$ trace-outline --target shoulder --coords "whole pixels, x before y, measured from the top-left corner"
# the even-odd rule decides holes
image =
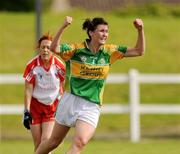
[[[33,76],[33,72],[34,68],[38,65],[38,56],[35,57],[28,62],[25,69],[23,77],[26,78],[28,76],[31,78]]]
[[[75,46],[77,49],[83,48],[87,47],[86,46],[84,42],[82,43],[76,43]]]
[[[63,61],[58,58],[59,57],[54,56],[53,59],[54,57],[54,64],[59,67],[64,68],[65,68],[65,65]]]
[[[117,45],[111,44],[106,44],[102,46],[104,47],[103,48],[107,50],[117,49]]]
[[[108,53],[111,54],[113,52],[118,50],[118,46],[113,44],[106,44],[102,46],[103,51]]]
[[[103,47],[104,50],[109,53],[114,53],[112,52],[118,51],[124,53],[126,52],[127,48],[128,47],[120,45],[110,44],[105,44]]]
[[[31,59],[26,65],[26,67],[31,68],[37,66],[38,62],[38,56],[39,58],[38,54],[37,56]]]
[[[81,48],[85,48],[85,44],[83,43],[62,43],[64,44],[60,44],[60,47],[61,51],[65,51],[77,49]]]

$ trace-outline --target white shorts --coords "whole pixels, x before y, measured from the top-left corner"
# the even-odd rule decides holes
[[[78,96],[65,92],[61,98],[61,99],[58,105],[55,117],[56,120],[59,124],[64,125],[69,127],[73,127],[76,125],[76,121],[79,120],[85,121],[86,122],[90,124],[96,128],[97,126],[100,114],[100,106],[97,104],[93,103]]]

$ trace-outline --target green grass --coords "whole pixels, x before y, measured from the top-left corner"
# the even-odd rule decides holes
[[[146,16],[147,17],[142,17],[144,22],[145,27],[146,43],[146,53],[144,57],[136,58],[128,58],[114,64],[115,65],[111,68],[111,72],[128,72],[129,68],[134,68],[138,69],[141,73],[177,73],[179,70],[180,61],[178,61],[180,45],[177,37],[180,36],[180,31],[178,31],[178,25],[180,25],[180,20],[176,18],[169,17],[165,18],[150,17]],[[0,31],[1,35],[0,46],[1,59],[0,64],[0,73],[22,73],[27,62],[34,55],[35,39],[35,32],[34,28],[35,26],[35,15],[32,13],[0,13],[0,19],[4,22],[2,22]],[[81,30],[81,26],[85,18],[90,17],[97,16],[101,16],[105,17],[108,21],[110,26],[110,30],[109,43],[121,44],[129,46],[134,46],[136,41],[136,31],[132,24],[134,17],[127,17],[115,16],[111,14],[107,14],[95,13],[88,14],[85,12],[77,12],[70,12],[59,14],[43,14],[42,22],[43,28],[42,26],[43,33],[49,31],[54,34],[57,30],[59,25],[63,22],[64,16],[68,14],[72,16],[74,20],[72,24],[64,33],[62,38],[62,42],[79,42],[83,41],[86,37],[86,33]]]
[[[165,85],[166,84],[160,85],[154,84],[148,85],[142,84],[140,87],[140,101],[143,103],[158,103],[162,104],[167,103],[171,103],[178,104],[180,101],[180,97],[179,93],[180,89],[180,85],[173,85],[169,84]],[[128,84],[107,84],[104,93],[104,104],[109,103],[116,103],[127,104],[129,101],[129,89]],[[2,92],[0,92],[0,103],[16,104],[21,103],[23,104],[24,86],[25,85],[0,85],[0,88]]]
[[[180,31],[178,31],[178,25],[180,25],[180,21],[178,18],[168,17],[154,17],[142,16],[145,25],[146,45],[146,53],[143,57],[135,58],[127,58],[115,63],[111,68],[110,73],[127,73],[131,68],[135,68],[141,73],[178,73],[180,64],[178,57],[180,57],[180,45],[177,37],[180,36]],[[34,47],[35,49],[35,32],[34,28],[35,20],[35,14],[31,13],[6,13],[0,12],[0,18],[3,22],[0,29],[1,36],[0,41],[0,52],[1,56],[0,65],[0,73],[23,73],[26,64],[35,54]],[[43,14],[42,21],[43,28],[42,26],[43,33],[49,31],[54,34],[57,31],[58,27],[63,21],[65,15],[71,15],[74,19],[73,24],[63,33],[62,42],[82,42],[86,37],[86,33],[81,30],[81,26],[84,18],[98,16],[102,16],[106,18],[110,25],[110,30],[109,43],[122,44],[133,46],[136,41],[136,31],[132,24],[134,17],[123,17],[112,14],[92,13],[91,14],[81,11],[73,11],[60,14],[51,14],[49,13]],[[141,102],[172,102],[176,103],[180,101],[180,96],[178,92],[180,89],[180,85],[159,85],[142,85]],[[128,102],[128,85],[106,85],[104,102]],[[23,87],[19,85],[4,86],[0,85],[0,102],[15,103],[23,101]],[[112,91],[114,95],[111,95]]]
[[[137,144],[134,144],[127,141],[112,140],[106,141],[98,140],[94,141],[92,140],[85,148],[82,154],[90,154],[94,153],[103,154],[178,154],[180,153],[180,149],[178,148],[180,143],[180,141],[176,140],[170,140],[166,141],[162,140],[153,140],[147,141],[145,140]],[[32,142],[28,141],[21,141],[16,140],[12,141],[5,141],[1,142],[0,148],[0,152],[6,154],[32,154],[33,152],[33,147]],[[60,146],[56,149],[54,150],[53,154],[64,154],[67,149],[68,148],[70,143],[66,141]]]
[[[139,73],[179,73],[180,60],[178,60],[180,56],[180,46],[178,37],[180,36],[179,26],[180,22],[179,18],[167,17],[139,16],[143,19],[145,27],[146,43],[146,52],[143,57],[135,58],[128,58],[115,63],[111,68],[110,73],[127,73],[132,68],[138,69]],[[0,31],[1,35],[0,40],[0,73],[23,73],[26,64],[35,54],[35,14],[31,13],[14,13],[0,12],[0,20],[3,21],[0,25]],[[81,30],[81,25],[86,17],[102,16],[106,18],[110,26],[110,34],[108,42],[109,43],[121,44],[129,46],[134,46],[137,34],[132,22],[135,17],[124,17],[116,14],[92,12],[88,13],[84,11],[76,11],[78,10],[58,14],[44,13],[42,19],[42,26],[43,33],[50,31],[53,35],[57,31],[58,27],[63,21],[65,15],[71,15],[74,19],[72,25],[65,31],[61,42],[82,42],[86,37],[86,33]],[[142,138],[161,137],[169,138],[173,137],[175,138],[179,137],[179,115],[143,115],[141,118],[141,124]],[[180,98],[179,92],[180,90],[180,85],[154,85],[156,84],[148,85],[143,84],[140,88],[141,92],[141,102],[146,103],[156,102],[159,103],[180,103]],[[129,115],[102,115],[99,125],[97,129],[96,137],[100,138],[107,134],[113,137],[128,138],[129,132]],[[31,138],[30,133],[25,130],[22,126],[21,120],[22,116],[7,115],[9,116],[1,116],[1,135],[2,139],[15,138]],[[104,97],[104,104],[112,102],[118,102],[127,104],[129,99],[128,92],[129,88],[127,84],[112,84],[106,86]],[[23,85],[0,85],[0,103],[6,103],[10,104],[23,103],[23,95],[24,89]]]
[[[141,130],[141,137],[142,139],[161,138],[167,139],[171,138],[172,139],[179,138],[180,136],[180,125],[179,121],[180,115],[141,115],[140,120],[141,118],[141,124],[140,122]],[[110,138],[119,139],[117,138],[125,139],[129,139],[130,134],[129,133],[129,115],[125,114],[117,115],[119,114],[110,114],[108,115],[101,115],[97,129],[95,135],[94,139],[112,139]],[[24,128],[22,122],[22,116],[20,115],[1,115],[1,133],[0,135],[3,140],[6,139],[31,139],[31,135],[29,131]],[[69,137],[72,137],[73,132],[73,128],[69,133]]]

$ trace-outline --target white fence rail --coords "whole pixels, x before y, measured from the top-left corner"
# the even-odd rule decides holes
[[[113,113],[114,114],[129,113],[130,115],[130,137],[132,142],[138,142],[140,139],[140,114],[180,114],[180,105],[171,103],[158,105],[153,105],[156,103],[148,104],[141,104],[140,101],[140,92],[139,88],[141,83],[146,84],[180,84],[180,74],[141,74],[136,70],[131,70],[130,69],[129,74],[110,74],[107,80],[107,83],[129,83],[129,105],[121,105],[117,103],[118,104],[104,105],[102,108],[102,113],[105,114],[109,113],[109,114]],[[24,82],[21,75],[19,74],[1,74],[0,77],[0,84],[23,84]],[[21,105],[12,105],[2,104],[2,102],[1,101],[0,110],[0,114],[22,114],[23,110],[23,106]]]

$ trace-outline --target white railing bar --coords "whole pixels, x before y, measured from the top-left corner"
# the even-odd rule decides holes
[[[23,84],[24,82],[22,75],[23,74],[0,74],[0,84]],[[110,74],[108,78],[107,79],[107,83],[127,83],[128,81],[128,75],[126,74]]]
[[[138,79],[140,83],[146,83],[159,84],[163,83],[164,84],[173,84],[171,83],[177,84],[179,83],[180,85],[180,74],[139,74],[139,79]]]
[[[115,104],[107,104],[102,106],[102,110],[101,113],[104,114],[114,114],[125,113],[129,113],[130,112],[129,109],[129,105],[125,105]]]
[[[105,104],[107,105],[103,105],[101,109],[101,113],[104,114],[116,114],[125,113],[129,113],[129,105],[112,104],[111,104]],[[23,108],[25,107],[21,104],[0,104],[0,115],[15,114],[22,114],[23,112]]]
[[[140,104],[139,108],[140,112],[140,113],[145,114],[180,114],[180,105],[176,104],[163,104],[159,105],[149,104],[145,105],[147,104]]]
[[[14,114],[12,115],[22,114],[23,112],[24,106],[21,104],[0,104],[0,115],[5,115]]]
[[[151,84],[160,83],[169,84],[173,83],[177,84],[180,83],[180,74],[138,74],[138,81],[141,83],[153,83]],[[0,84],[23,84],[24,82],[22,75],[23,74],[0,74]],[[125,83],[129,82],[129,78],[128,74],[124,74],[114,73],[112,74],[110,74],[107,79],[107,83]]]
[[[153,103],[151,104],[140,104],[139,107],[139,112],[142,114],[180,114],[180,105],[176,104],[168,104],[154,105]],[[129,105],[114,103],[116,104],[106,104],[102,106],[101,114],[115,114],[130,113],[130,107]],[[23,105],[21,104],[0,104],[0,115],[9,114],[22,114],[23,112]]]
[[[117,74],[113,73],[115,74],[110,74],[107,79],[107,83],[128,83],[129,82],[129,78],[128,74]]]
[[[0,84],[23,84],[24,82],[22,75],[23,74],[0,74]]]

